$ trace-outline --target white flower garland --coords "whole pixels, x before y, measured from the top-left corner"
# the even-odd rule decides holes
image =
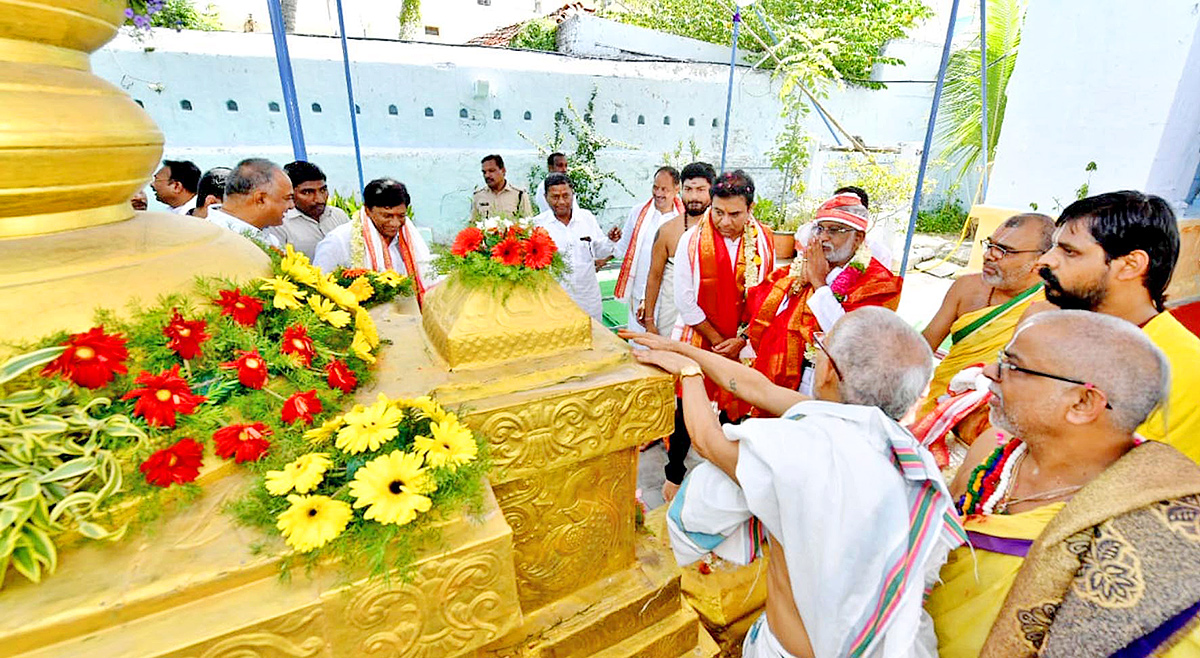
[[[747,290],[762,281],[762,257],[758,253],[758,229],[755,221],[751,218],[745,225],[743,237],[743,255],[745,259],[744,285]]]

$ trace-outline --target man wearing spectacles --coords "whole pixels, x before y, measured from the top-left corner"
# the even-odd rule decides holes
[[[773,383],[759,371],[683,343],[650,334],[620,333],[652,349],[634,351],[637,360],[663,368],[679,377],[686,425],[698,453],[707,459],[690,473],[667,512],[669,536],[678,562],[687,564],[711,552],[736,563],[747,563],[759,549],[752,518],[760,520],[769,540],[766,612],[748,632],[742,654],[748,657],[823,656],[934,656],[936,643],[922,607],[924,588],[934,582],[949,550],[963,543],[965,536],[952,508],[952,499],[930,454],[897,422],[919,398],[931,373],[931,351],[918,333],[889,309],[867,307],[844,314],[825,336],[814,336],[814,399]],[[773,417],[721,427],[706,396],[702,374]]]
[[[1200,463],[1200,349],[1200,338],[1192,334],[1165,309],[1166,291],[1180,253],[1180,234],[1175,215],[1164,199],[1134,191],[1119,191],[1082,199],[1066,207],[1057,221],[1053,247],[1038,260],[1039,273],[1045,280],[1045,294],[1049,303],[1032,306],[1026,316],[1047,308],[1081,309],[1112,315],[1138,325],[1165,354],[1173,367],[1169,403],[1152,414],[1138,430],[1140,436],[1169,443]]]
[[[804,356],[815,332],[829,331],[837,320],[849,311],[869,306],[881,306],[894,310],[898,304],[903,281],[864,246],[869,225],[867,209],[858,193],[848,192],[835,195],[819,207],[809,230],[811,236],[802,254],[787,268],[779,268],[748,294],[747,311],[748,325],[744,333],[755,353],[753,366],[777,385],[811,393],[811,361]],[[737,419],[754,410],[744,401],[731,408],[730,418]]]
[[[1165,356],[1138,327],[1112,316],[1081,311],[1049,311],[1023,322],[1002,352],[983,372],[990,381],[992,423],[1015,437],[1005,441],[977,440],[950,487],[972,546],[953,549],[926,603],[938,637],[937,655],[944,658],[1056,655],[1085,656],[1192,656],[1200,645],[1200,525],[1200,468],[1174,447],[1155,441],[1141,441],[1134,432],[1167,397],[1171,368]]]
[[[952,379],[965,368],[990,359],[1008,340],[1019,321],[1031,303],[1043,300],[1042,280],[1038,273],[1037,258],[1052,246],[1053,219],[1043,214],[1025,213],[1008,218],[987,238],[981,241],[984,250],[982,272],[959,277],[948,290],[940,308],[922,332],[932,349],[937,350],[948,335],[952,341],[949,350],[935,371],[929,392],[919,407],[918,416],[923,417],[934,412],[945,413],[951,409],[938,409],[939,401],[949,402],[948,389]]]

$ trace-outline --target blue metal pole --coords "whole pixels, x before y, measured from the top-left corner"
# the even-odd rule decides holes
[[[980,33],[981,55],[981,81],[980,85],[981,101],[981,140],[983,165],[981,181],[981,188],[980,203],[985,202],[988,187],[989,177],[990,153],[988,111],[988,96],[987,92],[988,72],[987,27],[986,9],[987,0],[980,0]]]
[[[937,79],[922,152],[911,211],[900,272],[902,277],[906,272],[922,193],[922,188],[928,163],[940,99],[942,94],[954,31],[955,24],[960,0],[953,0]]]
[[[735,8],[733,19],[733,33],[730,66],[724,128],[721,157],[720,172],[724,173],[726,165],[726,160],[729,131],[729,123],[731,111],[732,93],[737,52],[737,48],[740,31],[740,25],[741,21],[740,10]]]
[[[337,0],[337,10],[347,93],[348,97],[349,108],[360,193],[365,187],[361,149],[357,123],[357,108],[354,99],[348,54],[348,48],[343,13],[342,0]]]
[[[280,0],[268,0],[268,6],[275,50],[285,108],[293,150],[294,159],[302,161],[307,160],[306,151],[289,51],[286,40],[286,31],[284,25]]]

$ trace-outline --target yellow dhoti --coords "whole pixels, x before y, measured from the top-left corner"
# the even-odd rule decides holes
[[[921,404],[917,417],[922,417],[935,409],[939,397],[945,394],[951,379],[966,366],[993,361],[998,351],[1008,343],[1018,322],[1030,304],[1045,299],[1041,283],[1026,290],[1007,302],[979,309],[963,315],[956,320],[951,327],[952,348],[935,370],[928,394]]]

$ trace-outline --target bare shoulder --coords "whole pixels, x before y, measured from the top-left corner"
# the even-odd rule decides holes
[[[661,242],[667,249],[672,249],[675,245],[684,231],[684,225],[682,217],[676,217],[663,224],[658,230],[655,240],[657,243]]]
[[[1023,323],[1031,317],[1039,313],[1047,311],[1057,310],[1059,308],[1050,302],[1044,300],[1031,303],[1022,316],[1018,324]]]

